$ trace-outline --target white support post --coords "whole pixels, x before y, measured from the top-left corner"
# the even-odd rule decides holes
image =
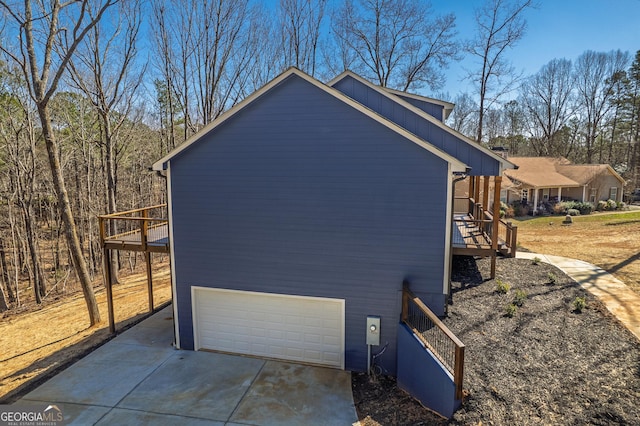
[[[534,188],[534,216],[536,215],[538,206],[538,196],[539,190],[538,188]]]

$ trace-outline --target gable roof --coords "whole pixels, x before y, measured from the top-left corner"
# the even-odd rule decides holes
[[[468,166],[453,156],[441,150],[396,124],[340,92],[322,83],[296,68],[291,67],[236,105],[221,115],[179,146],[157,161],[153,163],[152,169],[156,171],[163,171],[170,160],[199,141],[206,135],[254,102],[258,102],[261,97],[277,86],[286,82],[290,78],[299,78],[318,88],[393,131],[431,153],[451,164],[452,172],[464,172],[468,171]]]
[[[437,99],[414,94],[393,89],[384,87],[384,90],[390,93],[401,97],[414,99],[418,101],[430,103],[442,106],[444,111],[443,116],[445,120],[449,117],[455,106],[455,104],[445,101]]]
[[[364,85],[375,92],[416,115],[433,125],[443,130],[465,144],[467,148],[478,152],[491,158],[499,164],[502,170],[507,169],[516,168],[517,166],[509,160],[471,139],[451,128],[439,120],[412,104],[402,99],[402,97],[394,94],[395,90],[383,88],[372,83],[351,71],[347,70],[327,83],[330,86],[334,86],[338,83],[346,78],[351,78]],[[408,94],[402,92],[398,92],[403,96]],[[446,103],[443,100],[437,102]],[[421,96],[413,95],[419,98]]]
[[[567,164],[563,164],[559,166],[559,171],[564,175],[574,180],[582,185],[586,185],[595,177],[607,172],[611,174],[623,184],[625,181],[610,165],[604,164],[581,165]]]
[[[512,157],[509,159],[520,167],[516,170],[510,170],[505,172],[511,180],[516,180],[533,187],[578,187],[586,185],[596,177],[606,172],[611,174],[623,184],[624,180],[610,166],[605,164],[585,165],[579,165],[573,164],[566,159],[561,157],[557,158],[551,157]]]

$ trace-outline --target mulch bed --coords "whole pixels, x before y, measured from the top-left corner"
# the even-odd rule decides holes
[[[425,408],[397,387],[393,378],[380,378],[374,382],[365,375],[353,374],[354,402],[363,425],[421,425],[442,424],[465,425],[530,425],[549,424],[640,425],[640,342],[610,315],[604,306],[555,267],[520,259],[498,259],[497,278],[512,287],[506,295],[496,292],[496,280],[489,280],[489,259],[454,257],[453,298],[445,324],[466,344],[464,387],[466,395],[462,406],[448,422]],[[528,295],[513,317],[505,316],[505,307],[513,302],[516,290],[523,290]],[[573,303],[576,297],[586,297],[587,307],[580,313],[574,312]],[[557,279],[551,284],[552,275]]]

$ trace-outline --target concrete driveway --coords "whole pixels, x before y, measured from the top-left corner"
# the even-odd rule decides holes
[[[215,353],[176,350],[170,345],[173,340],[171,305],[106,344],[48,381],[22,399],[23,402],[55,403],[61,408],[68,424],[89,425],[139,425],[143,424],[164,425],[320,425],[349,425],[357,421],[352,395],[350,373],[333,369]]]

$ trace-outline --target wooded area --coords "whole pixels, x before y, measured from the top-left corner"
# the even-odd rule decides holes
[[[640,187],[640,53],[587,51],[576,59],[555,58],[533,76],[518,76],[504,56],[526,33],[526,13],[533,3],[525,0],[487,0],[476,14],[476,37],[465,41],[458,36],[455,15],[436,15],[426,0],[281,0],[276,4],[262,0],[221,0],[213,3],[190,0],[143,1],[85,0],[72,2],[0,0],[0,275],[0,312],[83,288],[92,325],[100,320],[92,296],[92,280],[102,274],[97,215],[164,203],[165,180],[149,171],[149,165],[291,65],[325,81],[348,68],[379,85],[441,98],[448,64],[471,54],[478,64],[468,75],[478,92],[458,94],[454,101],[457,105],[447,124],[486,145],[507,147],[512,154],[564,156],[575,162],[610,163],[629,183],[629,188]],[[120,269],[132,266],[137,261],[131,252],[113,256],[114,282]]]

